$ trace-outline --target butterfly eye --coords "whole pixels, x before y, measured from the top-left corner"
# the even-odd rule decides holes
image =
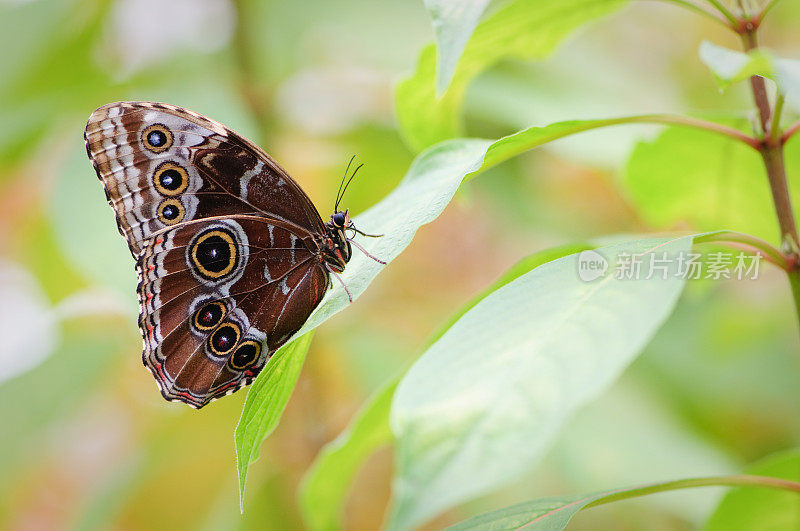
[[[215,301],[201,307],[195,312],[194,319],[194,325],[196,329],[203,331],[213,329],[222,320],[226,313],[226,308],[223,302]]]
[[[184,168],[172,162],[165,162],[158,166],[153,175],[153,183],[157,191],[164,196],[174,196],[179,195],[187,189],[189,183],[188,174]]]
[[[235,346],[239,340],[240,330],[236,324],[232,323],[226,323],[218,328],[209,338],[208,343],[212,354],[219,356],[223,356],[229,353]]]
[[[232,272],[237,264],[238,256],[236,244],[233,236],[229,232],[219,229],[215,229],[201,234],[195,241],[191,248],[190,256],[191,260],[190,266],[194,266],[195,271],[202,277],[209,280],[218,280]]]
[[[173,141],[173,136],[167,127],[162,124],[153,124],[145,129],[142,134],[142,142],[147,149],[155,153],[159,153],[169,149]]]
[[[344,212],[336,212],[336,213],[332,215],[332,220],[335,226],[340,227],[344,227],[346,218],[346,216]]]
[[[159,220],[166,225],[171,225],[177,223],[182,220],[185,214],[185,210],[181,202],[176,199],[165,199],[159,206],[157,212]]]
[[[261,346],[258,342],[251,340],[247,340],[240,345],[231,357],[229,362],[232,368],[239,370],[243,370],[252,365],[257,361],[261,350]]]

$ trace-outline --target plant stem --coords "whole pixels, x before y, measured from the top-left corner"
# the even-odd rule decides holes
[[[784,97],[781,93],[777,95],[774,112],[772,114],[770,131],[768,136],[771,140],[776,142],[780,140],[780,121],[784,103]]]
[[[798,317],[800,320],[800,270],[796,269],[788,274],[788,277],[793,296],[794,305],[798,310]]]
[[[800,324],[800,248],[797,227],[792,207],[786,174],[783,149],[785,142],[800,129],[800,120],[794,124],[781,135],[780,120],[785,97],[779,94],[776,98],[775,109],[771,109],[764,78],[759,76],[751,76],[750,82],[755,104],[758,110],[761,128],[763,135],[757,146],[765,167],[781,234],[782,251],[787,260],[785,267],[792,292],[797,317]],[[744,15],[732,27],[741,37],[744,49],[748,52],[759,47],[756,33],[765,14],[773,7],[777,0],[772,0],[753,19]]]
[[[258,128],[258,141],[262,146],[269,143],[271,128],[270,96],[263,90],[259,90],[255,72],[255,59],[252,52],[251,36],[249,18],[247,12],[247,0],[234,0],[233,4],[237,13],[237,24],[233,39],[233,50],[238,69],[239,79],[239,90],[242,98],[252,114]]]
[[[659,0],[666,2],[679,5],[704,16],[705,16],[726,27],[730,27],[730,24],[723,18],[716,13],[709,11],[694,3],[684,0]]]
[[[759,14],[755,18],[759,25],[766,15],[768,11],[776,5],[778,0],[770,0],[762,9]]]
[[[733,26],[738,25],[739,21],[724,5],[720,0],[705,0],[710,4],[716,8],[722,15],[730,21]]]
[[[742,142],[757,150],[760,144],[759,140],[740,131],[734,128],[713,122],[684,116],[653,114],[630,117],[621,119],[620,123],[654,123],[661,124],[676,125],[700,129],[721,134]]]
[[[622,500],[654,493],[687,488],[710,486],[753,486],[780,489],[800,493],[800,483],[778,478],[763,476],[741,475],[733,475],[729,476],[712,477],[673,481],[626,490],[605,496],[586,505],[587,508]]]
[[[800,251],[798,233],[790,196],[786,174],[783,149],[784,143],[797,129],[795,124],[781,136],[779,124],[783,101],[782,95],[777,97],[771,124],[770,119],[771,111],[764,78],[753,75],[750,79],[754,99],[759,112],[761,126],[765,135],[758,149],[764,163],[777,216],[781,234],[782,250],[790,257],[787,272],[798,320],[800,323]],[[744,48],[748,52],[758,47],[756,35],[758,24],[751,24],[747,30],[740,33]],[[761,17],[772,4],[768,4],[759,16]]]
[[[785,144],[800,128],[800,120],[799,120],[786,129],[781,138],[781,143]]]
[[[487,152],[482,165],[479,171],[483,171],[497,164],[532,148],[568,136],[591,130],[623,124],[638,123],[645,123],[674,125],[695,128],[723,135],[746,144],[757,151],[761,145],[761,141],[738,130],[721,124],[683,116],[653,114],[603,119],[589,120],[570,127],[560,127],[546,135],[541,135],[542,128],[530,128],[513,134],[493,144]],[[569,121],[551,125],[569,126]],[[477,171],[470,174],[469,180],[477,175]],[[518,141],[510,144],[507,141],[512,138]]]
[[[764,258],[784,270],[788,272],[792,269],[791,257],[785,254],[766,241],[748,234],[731,231],[717,231],[699,236],[695,238],[695,243],[700,244],[706,243],[731,244],[738,244],[758,251],[763,254]]]
[[[795,266],[800,265],[798,259],[798,234],[790,197],[786,175],[783,153],[783,143],[777,139],[778,135],[766,134],[771,131],[777,131],[779,126],[775,124],[770,125],[770,119],[771,111],[764,80],[761,76],[752,76],[750,80],[754,99],[759,112],[762,129],[767,136],[763,139],[758,148],[764,162],[780,227],[782,240],[785,249],[794,255]],[[758,47],[755,30],[746,32],[741,35],[745,50],[749,51]],[[780,111],[783,101],[783,97],[777,97],[776,107],[773,119],[777,123],[780,118]]]
[[[781,232],[782,239],[787,249],[783,249],[796,255],[797,251],[798,235],[791,202],[786,175],[782,146],[772,146],[764,145],[760,151],[766,169]]]
[[[759,113],[763,133],[767,133],[769,125],[769,120],[771,111],[764,78],[759,76],[751,76],[750,82],[756,105]],[[754,31],[748,31],[741,34],[745,51],[750,51],[758,47],[757,39]]]

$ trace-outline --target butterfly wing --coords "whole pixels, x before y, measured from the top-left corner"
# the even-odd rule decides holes
[[[318,257],[313,237],[301,228],[283,221],[254,216],[232,216],[191,221],[157,232],[144,248],[136,266],[139,273],[140,323],[144,341],[143,362],[154,375],[165,399],[182,401],[199,408],[216,398],[229,394],[250,383],[265,365],[270,356],[298,330],[321,300],[328,286],[328,274]]]
[[[296,225],[312,233],[324,233],[323,223],[314,205],[294,180],[260,148],[219,123],[188,110],[166,104],[143,102],[119,102],[105,105],[92,112],[85,131],[87,152],[105,188],[107,199],[115,211],[118,227],[136,259],[150,237],[159,230],[185,222],[208,217],[238,215],[262,215]]]

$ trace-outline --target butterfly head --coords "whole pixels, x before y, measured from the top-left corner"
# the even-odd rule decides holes
[[[343,211],[338,211],[331,215],[330,225],[340,230],[347,229],[350,222],[349,217],[349,210]]]
[[[347,236],[346,231],[352,224],[349,218],[349,210],[343,211],[336,211],[331,216],[330,220],[325,224],[326,234],[326,240],[323,246],[323,256],[326,263],[333,271],[342,272],[350,259],[352,252],[350,242]]]

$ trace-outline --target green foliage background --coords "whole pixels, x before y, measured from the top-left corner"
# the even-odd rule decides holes
[[[691,130],[629,124],[585,133],[522,153],[587,123],[565,122],[500,141],[455,143],[484,164],[482,176],[463,184],[440,218],[420,230],[410,245],[352,306],[318,328],[283,417],[248,470],[245,512],[240,515],[233,435],[246,392],[216,402],[201,412],[163,401],[141,363],[133,266],[82,145],[82,131],[91,110],[110,101],[136,99],[170,102],[211,116],[263,145],[302,184],[325,217],[350,155],[366,163],[345,201],[359,215],[394,189],[405,175],[427,175],[412,162],[422,149],[452,136],[497,139],[535,125],[655,112],[687,112],[747,130],[751,102],[744,83],[721,92],[696,52],[703,39],[736,49],[732,35],[707,20],[662,3],[572,0],[560,3],[515,1],[494,4],[452,73],[452,85],[436,100],[434,30],[423,2],[206,0],[169,3],[137,0],[36,0],[0,3],[0,311],[8,340],[0,350],[0,528],[81,528],[328,529],[337,527],[339,504],[343,502],[345,529],[375,529],[384,521],[394,470],[388,418],[395,381],[446,326],[496,288],[540,264],[586,248],[586,242],[657,230],[740,230],[779,242],[766,182],[756,156],[726,139]],[[444,512],[426,526],[440,528],[483,512],[538,497],[562,496],[683,477],[739,472],[773,452],[799,446],[800,344],[785,277],[766,265],[757,281],[689,282],[666,324],[614,386],[570,418],[537,467],[509,484]],[[683,529],[701,526],[730,530],[737,506],[786,507],[792,498],[729,499],[715,510],[720,492],[703,490],[608,505],[575,517],[576,529]],[[762,33],[765,44],[788,55],[800,48],[800,5],[785,0],[771,13]],[[793,453],[753,467],[756,472],[798,479]],[[787,166],[795,195],[800,188],[800,139],[787,145]],[[317,454],[341,433],[371,395],[375,407],[366,406],[349,432]],[[286,360],[288,373],[299,371],[303,358]],[[286,389],[260,388],[263,394],[286,394]]]

